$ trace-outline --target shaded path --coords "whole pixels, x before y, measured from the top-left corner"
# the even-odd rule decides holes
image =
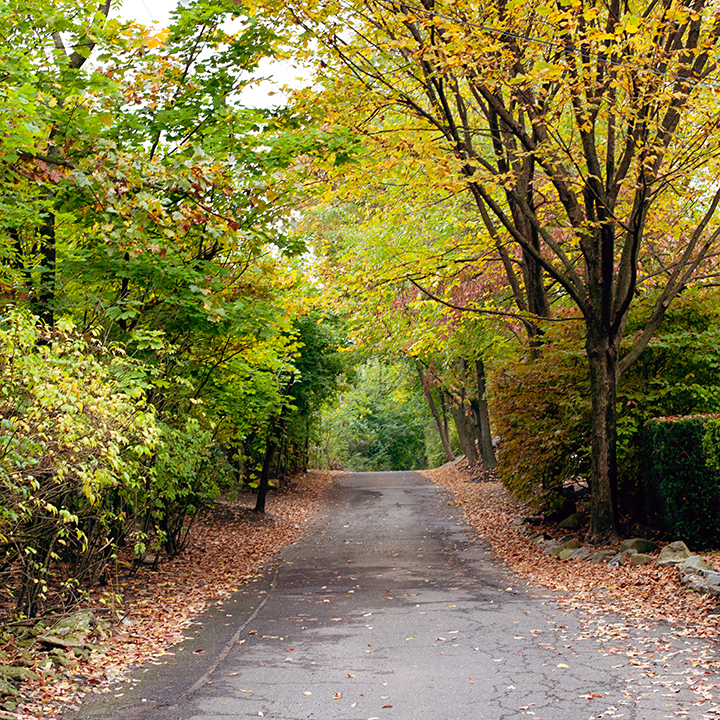
[[[633,676],[592,639],[578,639],[581,630],[571,614],[558,612],[553,601],[538,597],[538,592],[506,577],[487,550],[474,541],[449,497],[417,472],[350,474],[339,481],[328,509],[308,537],[285,549],[275,567],[228,602],[209,609],[186,634],[186,640],[154,665],[138,670],[110,696],[102,696],[72,718],[115,720],[199,720],[261,717],[288,720],[312,719],[495,720],[523,717],[541,720],[587,720],[601,716],[643,720],[675,717],[684,707],[687,717],[703,717],[692,712],[693,694],[682,686],[668,696],[641,674]]]

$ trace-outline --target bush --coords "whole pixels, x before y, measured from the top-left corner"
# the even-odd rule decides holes
[[[717,547],[720,536],[720,490],[717,458],[720,447],[720,422],[711,420],[706,416],[673,418],[657,418],[648,422],[644,431],[647,515],[670,531],[676,539],[681,539],[695,548]],[[710,464],[706,461],[706,447],[709,451]]]
[[[506,486],[517,496],[539,507],[550,506],[558,499],[557,489],[566,478],[589,477],[590,429],[590,390],[583,338],[577,323],[551,323],[543,337],[540,357],[529,360],[523,355],[499,358],[492,366],[491,387],[494,425],[501,438],[498,470]],[[715,350],[720,344],[720,310],[716,294],[687,292],[669,312],[658,332],[640,358],[619,380],[617,393],[618,465],[618,492],[620,511],[643,520],[646,511],[642,437],[643,427],[651,418],[720,411],[720,356]],[[631,338],[640,325],[630,321],[626,337]]]
[[[541,357],[527,361],[521,354],[512,359],[505,357],[493,366],[490,385],[493,423],[500,440],[497,470],[503,482],[513,495],[530,503],[537,508],[552,510],[561,502],[560,490],[564,481],[589,475],[590,421],[589,383],[579,330],[572,326],[549,328]]]
[[[72,595],[81,584],[93,581],[102,573],[111,551],[108,535],[115,518],[105,499],[137,472],[140,460],[151,452],[158,439],[154,412],[146,404],[142,388],[127,384],[126,362],[120,353],[110,353],[93,339],[80,338],[68,327],[48,335],[40,331],[33,318],[11,310],[0,318],[0,557],[0,566],[8,573],[19,568],[20,585],[16,597],[18,612],[34,615],[51,588],[61,595]],[[94,355],[104,353],[103,363]],[[6,587],[14,584],[7,578]]]

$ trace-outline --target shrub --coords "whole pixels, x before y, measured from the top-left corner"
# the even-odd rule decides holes
[[[668,529],[676,539],[681,539],[696,548],[716,547],[720,537],[720,492],[717,453],[720,436],[720,422],[711,420],[706,416],[659,418],[648,421],[644,434],[648,516]],[[710,448],[711,463],[706,462],[706,447]],[[706,425],[712,423],[706,438]]]
[[[36,326],[33,318],[12,310],[0,317],[0,565],[7,572],[20,568],[20,584],[16,598],[18,611],[28,615],[34,614],[52,586],[59,594],[73,594],[80,584],[94,581],[102,572],[109,555],[108,531],[113,522],[113,513],[105,501],[114,488],[126,482],[158,441],[154,411],[145,404],[143,389],[127,382],[126,362],[120,353],[110,353],[94,340],[77,336],[69,326],[50,335]],[[102,362],[95,355],[105,355]]]
[[[583,338],[577,323],[552,323],[545,331],[539,358],[529,360],[519,353],[514,357],[503,356],[493,363],[491,384],[493,421],[501,440],[498,469],[504,482],[515,495],[541,507],[557,501],[557,490],[564,479],[589,476],[590,425],[589,421],[590,399]],[[646,512],[642,433],[643,427],[651,418],[720,411],[720,356],[716,350],[720,345],[720,309],[715,294],[695,292],[684,295],[668,313],[658,332],[640,358],[619,380],[617,393],[618,465],[618,492],[620,511],[643,520]],[[635,327],[630,321],[626,337],[632,338]]]
[[[503,482],[515,496],[529,502],[537,508],[552,510],[561,501],[560,490],[565,479],[587,477],[589,470],[589,410],[589,384],[578,328],[571,326],[550,328],[540,357],[530,360],[520,355],[512,359],[506,357],[494,364],[491,379],[492,416],[496,433],[501,437],[497,469]]]

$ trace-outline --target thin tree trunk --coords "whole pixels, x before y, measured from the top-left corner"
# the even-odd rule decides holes
[[[449,432],[448,415],[445,395],[441,390],[440,396],[442,416],[445,435],[449,440],[450,436]]]
[[[447,429],[447,425],[441,418],[434,401],[430,387],[419,363],[417,369],[424,395],[427,401],[430,410],[436,423],[446,457],[448,461],[454,461],[455,457],[450,444]]]
[[[309,416],[306,420],[304,447],[303,454],[302,471],[307,473],[309,462],[309,453],[310,431],[310,421]]]
[[[482,359],[478,358],[475,362],[476,375],[478,388],[477,407],[476,411],[477,415],[480,434],[480,449],[483,466],[487,471],[496,468],[497,462],[493,448],[488,406],[487,402],[484,364]]]
[[[469,426],[462,401],[456,401],[450,397],[450,407],[457,431],[461,447],[470,465],[479,463],[479,457],[475,443],[474,435]]]
[[[262,466],[260,482],[258,488],[256,504],[254,511],[258,513],[264,513],[268,488],[269,484],[270,470],[277,445],[273,432],[274,426],[268,434],[267,443]]]
[[[50,327],[54,326],[54,308],[56,292],[56,247],[55,214],[49,211],[43,223],[38,232],[39,249],[42,260],[42,268],[37,289],[35,313]]]
[[[616,399],[616,374],[619,337],[613,343],[602,329],[595,330],[588,324],[586,347],[589,364],[592,402],[591,507],[590,540],[596,544],[615,541],[619,536],[617,522]]]

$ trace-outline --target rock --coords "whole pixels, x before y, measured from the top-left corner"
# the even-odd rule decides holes
[[[72,631],[88,633],[92,631],[100,622],[91,611],[79,611],[55,624],[52,629],[43,633],[43,635],[56,634],[62,635]]]
[[[533,542],[537,544],[548,540],[552,540],[554,539],[544,533],[538,533],[528,538]]]
[[[545,520],[549,522],[559,522],[576,512],[577,509],[575,503],[571,500],[564,498],[560,507],[560,508],[553,512],[545,514]]]
[[[632,549],[640,553],[646,554],[657,550],[658,548],[657,544],[648,540],[640,538],[634,538],[632,539],[628,539],[623,542],[620,547],[620,552],[624,552],[626,550]]]
[[[566,548],[561,550],[557,556],[559,560],[564,561],[568,560],[572,554],[577,549],[575,549]]]
[[[614,554],[611,550],[601,550],[593,553],[588,556],[587,560],[593,563],[598,564],[607,562]]]
[[[714,571],[707,571],[704,576],[706,583],[710,586],[720,586],[720,572]]]
[[[585,516],[581,513],[573,513],[568,517],[557,524],[556,527],[559,529],[576,530],[583,526],[585,522]]]
[[[30,652],[26,649],[20,649],[17,653],[15,657],[12,662],[15,666],[33,667],[35,664],[35,659]]]
[[[591,553],[590,548],[586,547],[581,547],[573,550],[568,557],[569,560],[584,560],[588,559]]]
[[[88,644],[80,640],[76,635],[68,634],[64,636],[44,635],[37,637],[38,642],[52,647],[72,649],[80,649],[88,646]]]
[[[629,561],[631,566],[639,566],[646,565],[650,564],[654,562],[654,558],[651,556],[640,552],[636,552],[630,556]]]
[[[56,648],[52,650],[48,653],[48,656],[54,665],[58,667],[62,667],[74,669],[78,666],[77,660]]]
[[[660,566],[668,566],[677,565],[686,559],[692,556],[692,554],[685,543],[681,541],[676,541],[662,548],[656,564]]]
[[[13,684],[1,677],[0,678],[0,697],[6,696],[16,696],[20,693]]]
[[[607,564],[609,565],[618,567],[623,566],[628,562],[627,558],[624,553],[619,552],[610,559]]]
[[[678,566],[678,569],[681,575],[703,575],[709,571],[715,571],[714,565],[706,561],[701,556],[693,555],[683,560]]]
[[[581,547],[580,542],[576,539],[572,539],[566,540],[555,544],[550,547],[548,551],[548,554],[558,557],[562,551],[568,549],[572,550]]]
[[[39,679],[39,675],[30,669],[25,667],[11,666],[4,665],[0,667],[0,678],[7,680],[19,682],[25,680],[35,680]]]

